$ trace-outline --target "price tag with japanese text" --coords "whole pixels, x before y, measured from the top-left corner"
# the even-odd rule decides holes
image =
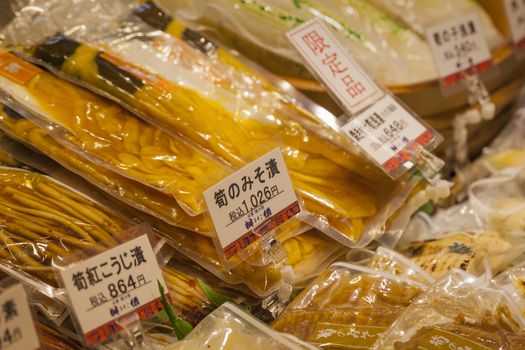
[[[348,135],[388,173],[393,172],[412,157],[417,148],[424,146],[433,140],[433,136],[431,132],[408,112],[390,95],[387,95],[371,107],[354,118],[342,128]]]
[[[383,96],[383,92],[354,60],[325,24],[316,18],[286,34],[290,40],[316,74],[344,106],[347,111],[354,115],[366,108]]]
[[[204,192],[204,197],[222,249],[225,257],[229,259],[262,237],[299,213],[301,210],[280,149],[276,148],[263,156],[252,162]]]
[[[71,265],[60,271],[61,278],[66,289],[87,346],[92,346],[103,342],[116,333],[121,330],[118,320],[133,312],[138,314],[141,320],[145,320],[153,316],[163,308],[157,280],[165,287],[163,277],[147,235],[143,235],[92,257]]]
[[[0,350],[13,349],[35,350],[40,348],[39,338],[33,320],[26,292],[22,284],[16,284],[2,292],[0,296]]]
[[[441,79],[442,85],[446,87],[454,85],[465,79],[467,75],[471,75],[480,74],[492,67],[493,63],[492,56],[479,19],[475,13],[470,15],[462,16],[446,22],[439,24],[427,29],[426,33]]]
[[[505,10],[507,15],[509,26],[514,44],[520,48],[525,48],[525,0],[504,0]]]

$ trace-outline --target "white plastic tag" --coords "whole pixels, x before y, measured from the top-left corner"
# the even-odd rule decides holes
[[[85,339],[86,345],[89,347],[104,341],[121,330],[118,320],[134,312],[138,314],[141,321],[150,318],[162,309],[162,303],[157,280],[165,287],[163,277],[147,235],[143,235],[97,255],[70,266],[60,272],[61,277],[68,294],[73,310]]]
[[[441,79],[442,86],[451,86],[464,80],[466,75],[480,74],[490,68],[493,64],[491,53],[484,35],[480,21],[476,14],[469,14],[428,28],[426,32],[428,41],[431,47],[433,54]]]
[[[325,24],[319,20],[315,19],[287,33],[288,38],[309,64],[316,74],[353,116],[369,106],[382,97],[384,93],[353,59]]]
[[[417,120],[409,113],[390,95],[386,95],[371,107],[354,118],[342,128],[346,133],[388,173],[393,172],[409,159],[417,148],[425,145],[433,139],[433,135]]]
[[[242,168],[204,192],[204,197],[216,231],[220,245],[225,257],[229,259],[256,241],[262,236],[276,228],[286,221],[297,215],[301,210],[280,149],[276,148],[268,153]]]
[[[525,1],[521,0],[504,0],[505,8],[508,21],[513,41],[516,46],[520,48],[525,48]]]
[[[26,292],[22,284],[17,284],[4,291],[0,296],[0,349],[15,349],[34,350],[40,348],[39,338],[34,324]]]

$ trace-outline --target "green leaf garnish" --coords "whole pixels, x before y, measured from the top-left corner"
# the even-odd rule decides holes
[[[168,302],[165,294],[164,289],[160,281],[157,281],[159,290],[161,297],[163,307],[168,317],[178,340],[183,340],[193,329],[192,325],[184,320],[180,318],[176,315],[171,307]]]
[[[210,301],[213,308],[217,308],[226,302],[234,302],[231,298],[224,296],[216,292],[210,287],[200,279],[197,279],[200,287],[203,291],[206,296]]]

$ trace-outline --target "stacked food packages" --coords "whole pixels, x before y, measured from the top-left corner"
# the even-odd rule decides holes
[[[525,79],[521,66],[522,47],[513,35],[525,16],[525,5],[512,1],[499,7],[484,1],[244,0],[63,0],[8,0],[0,5],[0,310],[0,348],[17,344],[23,349],[377,349],[525,349],[525,270],[524,101],[516,96]],[[505,113],[490,136],[503,130],[473,163],[451,164],[444,171],[435,153],[442,138],[437,131],[452,118],[444,111],[461,111],[468,97],[461,79],[479,79],[479,89],[493,98],[496,113]],[[493,56],[488,73],[471,76],[457,75],[460,96],[439,88],[441,78],[427,34],[430,27],[475,15],[480,26],[476,40],[484,40]],[[307,25],[326,29],[328,37],[302,37],[306,45],[316,44],[321,63],[352,77],[356,68],[381,95],[356,112],[343,103],[344,115],[334,105],[335,89],[298,50],[291,35]],[[454,141],[445,136],[443,146],[451,152],[459,137],[455,128]],[[243,205],[224,214],[220,209],[243,199]],[[286,195],[296,202],[274,211]],[[333,44],[345,58],[322,51]],[[378,106],[385,100],[391,101],[382,112]],[[471,54],[457,45],[455,53]],[[268,162],[260,161],[269,154],[277,155]],[[424,130],[424,143],[415,130]]]

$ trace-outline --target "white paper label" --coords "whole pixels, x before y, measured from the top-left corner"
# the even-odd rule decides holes
[[[39,338],[35,327],[26,293],[23,285],[17,284],[4,291],[0,296],[0,305],[2,309],[0,311],[0,350],[11,349],[15,349],[32,350],[40,348]]]
[[[479,20],[476,14],[462,16],[452,20],[432,27],[427,30],[427,37],[431,47],[436,64],[444,85],[452,85],[463,80],[465,71],[471,74],[479,74],[486,70],[492,66],[492,57]]]
[[[420,146],[424,146],[433,139],[432,134],[416,119],[407,111],[390,95],[387,95],[371,107],[354,118],[342,128],[346,133],[388,173],[392,172],[409,159],[414,151]]]
[[[288,38],[326,86],[344,105],[348,112],[353,115],[365,109],[378,99],[383,96],[383,92],[353,59],[325,24],[317,18],[302,25],[287,33]]]
[[[301,210],[286,167],[280,149],[276,148],[263,156],[244,167],[204,192],[204,197],[222,248],[226,258],[230,258],[265,234],[273,230],[286,221],[298,214]]]
[[[521,0],[504,0],[506,12],[513,41],[518,47],[525,47],[525,1]]]
[[[141,320],[149,318],[162,309],[162,305],[157,280],[165,287],[163,277],[147,235],[143,235],[109,250],[61,270],[60,273],[76,316],[85,338],[86,344],[90,346],[101,342],[120,330],[116,320],[134,312],[138,314]]]

